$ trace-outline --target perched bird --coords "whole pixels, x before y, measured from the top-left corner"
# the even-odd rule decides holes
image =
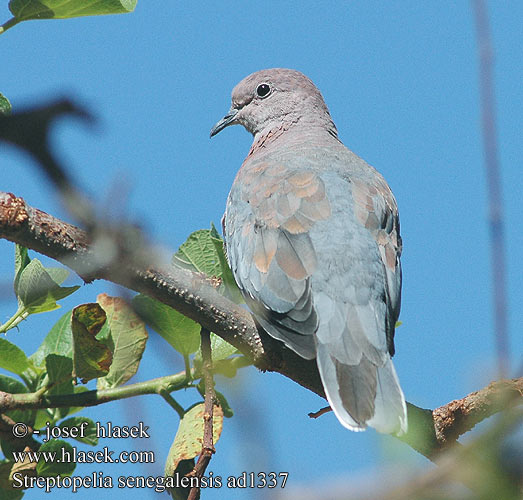
[[[343,145],[321,94],[309,78],[297,71],[288,69],[270,69],[256,72],[248,76],[233,89],[231,110],[211,129],[211,137],[230,125],[241,124],[254,136],[253,144],[235,179],[228,197],[224,219],[224,230],[227,258],[236,281],[257,321],[269,334],[306,359],[316,359],[326,396],[338,420],[347,428],[357,431],[370,426],[381,432],[402,434],[407,430],[406,404],[391,358],[394,353],[394,331],[400,308],[401,283],[399,218],[395,198],[382,175]]]

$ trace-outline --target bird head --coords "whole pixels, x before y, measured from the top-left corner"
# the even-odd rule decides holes
[[[248,76],[235,86],[232,93],[232,105],[228,112],[211,130],[210,137],[214,136],[229,125],[242,124],[253,136],[286,124],[291,125],[306,124],[310,126],[314,124],[336,130],[322,96],[320,92],[308,77],[296,70],[278,68],[258,71]]]

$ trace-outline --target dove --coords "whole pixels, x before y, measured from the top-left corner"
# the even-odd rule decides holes
[[[359,431],[371,427],[382,433],[401,434],[407,432],[407,416],[405,399],[391,358],[394,354],[394,332],[400,309],[402,280],[400,258],[402,247],[397,203],[386,181],[380,173],[343,145],[322,95],[310,79],[296,70],[277,68],[255,72],[243,79],[232,91],[232,104],[228,112],[211,130],[211,138],[228,126],[239,124],[253,135],[253,143],[235,178],[227,200],[223,223],[226,255],[234,277],[257,323],[270,335],[303,358],[316,360],[327,400],[340,423],[348,429]]]

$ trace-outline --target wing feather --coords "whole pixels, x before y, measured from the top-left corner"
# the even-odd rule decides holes
[[[279,164],[262,164],[242,168],[230,193],[224,223],[228,258],[235,277],[258,321],[270,334],[304,357],[311,359],[315,357],[315,346],[313,336],[319,325],[314,303],[310,278],[317,267],[317,256],[308,231],[317,221],[327,219],[331,214],[323,182],[319,176],[308,170],[290,171]],[[228,210],[232,204],[235,210]]]

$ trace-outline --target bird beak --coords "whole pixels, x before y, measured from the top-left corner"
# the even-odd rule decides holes
[[[211,138],[225,128],[230,125],[236,124],[235,118],[239,110],[231,107],[227,114],[219,121],[213,126],[210,132],[210,136]]]

